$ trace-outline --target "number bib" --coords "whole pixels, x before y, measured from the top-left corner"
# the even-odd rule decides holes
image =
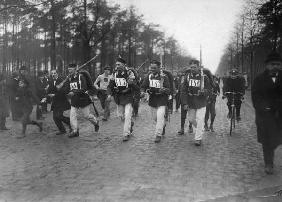
[[[191,87],[200,87],[200,85],[201,81],[197,79],[189,79],[189,81],[188,85]]]
[[[149,87],[154,88],[158,88],[159,90],[160,86],[160,80],[152,79],[153,80],[149,80]]]
[[[74,82],[70,83],[70,90],[78,89],[78,85],[77,82]]]
[[[115,78],[115,82],[117,87],[128,87],[128,84],[125,78]]]

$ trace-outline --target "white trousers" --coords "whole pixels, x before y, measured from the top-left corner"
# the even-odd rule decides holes
[[[73,132],[77,132],[78,130],[78,123],[77,119],[78,111],[80,109],[82,113],[84,118],[90,121],[93,125],[96,124],[97,124],[97,120],[95,116],[94,115],[90,113],[90,109],[91,105],[89,105],[83,108],[77,108],[72,106],[71,105],[70,114],[70,122]]]
[[[158,136],[162,136],[163,128],[165,124],[165,116],[166,106],[160,106],[156,108],[155,107],[151,107],[151,114],[153,119],[156,124],[155,131],[155,135]]]
[[[191,122],[193,127],[195,130],[195,140],[202,140],[203,131],[204,127],[204,122],[205,110],[205,106],[204,108],[198,109],[190,109],[189,107],[187,114],[188,112],[188,118],[189,122]]]
[[[118,117],[120,117],[123,122],[124,120],[124,124],[123,135],[125,136],[130,135],[131,124],[132,120],[132,116],[133,108],[131,103],[126,104],[125,106],[121,105],[117,105],[117,113]]]

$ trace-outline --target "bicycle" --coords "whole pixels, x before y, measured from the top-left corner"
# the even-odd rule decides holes
[[[235,122],[236,118],[235,120],[236,116],[235,101],[235,95],[240,94],[238,95],[243,96],[243,93],[237,92],[225,92],[224,95],[232,95],[231,103],[231,107],[230,122],[230,133],[229,131],[230,136],[232,135],[232,131],[233,127],[235,130],[235,126],[236,120]]]

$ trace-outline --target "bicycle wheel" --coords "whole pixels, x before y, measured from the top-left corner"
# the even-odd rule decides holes
[[[236,118],[236,114],[235,107],[232,108],[233,124],[233,128],[235,128]]]

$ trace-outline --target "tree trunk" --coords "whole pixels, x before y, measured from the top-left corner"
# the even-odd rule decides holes
[[[56,19],[54,8],[54,0],[52,0],[51,3],[51,14],[52,18],[51,25],[51,50],[50,48],[51,54],[50,52],[51,60],[51,69],[56,69],[56,21],[55,17]]]

